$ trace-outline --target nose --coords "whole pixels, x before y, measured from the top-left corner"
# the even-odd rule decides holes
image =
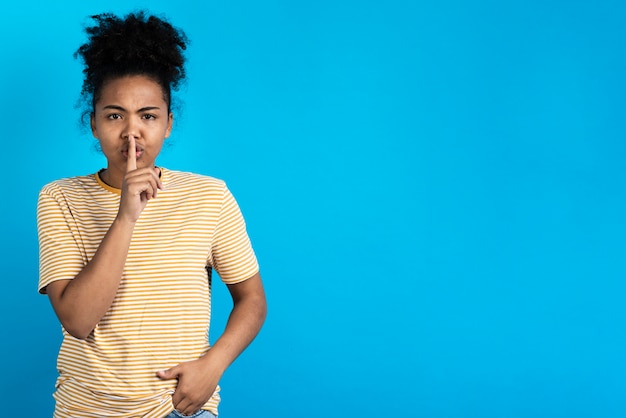
[[[135,138],[139,138],[139,131],[138,124],[134,117],[131,117],[127,119],[127,121],[126,125],[124,128],[122,132],[122,138],[127,141],[128,141],[131,135]]]

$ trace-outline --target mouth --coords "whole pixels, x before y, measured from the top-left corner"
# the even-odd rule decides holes
[[[136,146],[135,151],[136,158],[138,159],[143,155],[144,151],[144,149],[138,146]],[[129,149],[127,148],[122,150],[122,154],[126,160],[129,156]]]

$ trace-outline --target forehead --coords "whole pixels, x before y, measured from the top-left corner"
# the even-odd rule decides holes
[[[103,84],[97,104],[105,106],[112,104],[143,107],[147,105],[160,107],[166,105],[163,89],[160,84],[148,77],[140,75],[134,75],[132,76],[125,76],[112,79]]]

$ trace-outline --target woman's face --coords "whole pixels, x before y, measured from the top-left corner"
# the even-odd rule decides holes
[[[158,83],[144,75],[120,77],[107,82],[102,88],[99,100],[95,104],[94,112],[91,116],[91,124],[93,135],[99,140],[101,148],[108,161],[107,176],[113,186],[119,187],[126,170],[129,150],[128,145],[129,135],[133,135],[136,141],[137,168],[152,167],[162,147],[165,138],[169,136],[172,128],[173,116],[168,110],[168,105],[165,101],[162,88]]]

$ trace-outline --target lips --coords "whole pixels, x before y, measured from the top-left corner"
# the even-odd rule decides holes
[[[135,150],[136,154],[136,158],[140,158],[144,151],[144,149],[138,146],[136,146]],[[125,158],[128,158],[128,148],[122,150],[122,153]]]

